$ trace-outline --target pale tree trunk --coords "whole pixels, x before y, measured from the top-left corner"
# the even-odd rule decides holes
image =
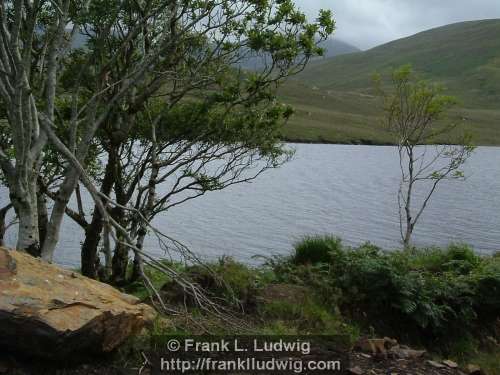
[[[72,169],[57,192],[56,197],[48,223],[46,235],[42,250],[42,257],[45,261],[52,262],[56,246],[59,240],[59,235],[66,210],[67,205],[72,194],[75,189],[78,182],[78,174],[76,170]]]
[[[30,176],[35,179],[28,181],[23,187],[20,182],[12,196],[11,194],[11,200],[19,221],[18,228],[18,238],[16,248],[20,250],[24,250],[33,255],[36,256],[40,254],[40,244],[38,228],[37,196],[36,193],[37,188],[36,183],[36,176]]]
[[[12,204],[9,204],[1,209],[0,210],[0,247],[5,246],[4,238],[7,229],[6,218],[8,211],[12,208]]]
[[[0,73],[0,97],[5,105],[12,144],[15,154],[15,164],[7,155],[0,144],[0,164],[6,177],[12,203],[19,221],[17,248],[35,255],[40,255],[40,241],[37,188],[40,161],[47,139],[46,133],[40,130],[38,102],[43,99],[47,118],[53,119],[57,79],[59,65],[57,60],[62,50],[70,0],[61,1],[57,8],[54,18],[43,36],[47,38],[49,57],[45,66],[39,70],[41,77],[33,78],[37,71],[34,67],[33,42],[38,31],[37,22],[43,7],[39,1],[29,2],[16,0],[12,2],[10,15],[4,3],[0,3]],[[42,82],[39,88],[35,82]]]
[[[405,214],[405,233],[403,239],[403,244],[405,248],[409,248],[411,243],[411,239],[413,231],[414,225],[411,208],[413,191],[413,186],[415,182],[414,169],[414,164],[415,164],[413,148],[409,147],[407,152],[409,160],[408,161],[408,187],[406,192],[405,207],[404,206]]]
[[[156,124],[152,123],[152,154],[151,152],[152,163],[151,174],[148,183],[148,199],[143,213],[144,219],[149,220],[153,212],[156,199],[156,188],[160,167],[158,161],[158,151],[156,139]],[[138,280],[142,275],[142,269],[143,267],[141,255],[136,251],[134,258],[132,278],[132,281]],[[142,220],[141,219],[139,228],[137,232],[138,236],[136,243],[136,249],[142,250],[144,245],[144,241],[147,234],[147,223]]]

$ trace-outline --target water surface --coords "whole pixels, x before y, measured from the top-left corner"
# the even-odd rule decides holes
[[[154,221],[157,227],[189,246],[192,250],[208,258],[229,255],[248,262],[255,255],[288,254],[295,241],[308,234],[333,234],[342,237],[345,243],[354,246],[368,241],[388,249],[400,248],[397,196],[399,180],[399,168],[396,148],[375,146],[316,145],[295,144],[296,153],[293,160],[279,169],[269,171],[252,183],[230,187],[223,191],[212,193],[174,208],[167,215]],[[416,229],[414,238],[417,245],[445,245],[451,242],[463,242],[473,245],[478,252],[489,253],[500,250],[500,148],[480,147],[465,168],[468,177],[465,182],[444,182],[436,193]],[[78,227],[66,218],[56,256],[57,262],[67,266],[79,266],[79,245],[83,235]],[[163,255],[154,238],[147,240],[147,249],[158,256]],[[6,202],[7,195],[3,189],[0,201]],[[12,244],[15,235],[11,231],[7,237]]]

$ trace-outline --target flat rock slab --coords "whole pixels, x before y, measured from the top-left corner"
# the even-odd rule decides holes
[[[53,360],[65,360],[110,352],[125,341],[129,336],[139,331],[156,317],[156,313],[151,307],[141,303],[137,298],[122,293],[110,286],[85,277],[76,273],[42,261],[22,252],[0,249],[0,347],[11,352]]]

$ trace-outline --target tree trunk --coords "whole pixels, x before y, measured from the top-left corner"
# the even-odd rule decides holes
[[[112,260],[112,281],[116,284],[120,284],[126,281],[127,277],[127,272],[129,261],[129,248],[121,244],[117,243],[114,252]],[[126,206],[129,200],[129,198],[125,192],[123,187],[122,174],[122,167],[119,161],[117,163],[117,169],[115,185],[115,191],[117,202],[120,206]],[[126,213],[121,207],[118,206],[113,209],[111,214],[116,221],[125,229],[128,225],[128,221]],[[123,242],[122,236],[118,233],[118,238]]]
[[[48,221],[48,213],[46,201],[45,196],[39,189],[37,192],[37,204],[38,224],[38,228],[40,244],[40,248],[43,248],[44,243],[47,235]],[[37,255],[41,257],[41,254]]]
[[[99,262],[98,255],[98,246],[101,238],[101,234],[104,224],[102,220],[102,216],[97,206],[95,206],[91,222],[85,231],[85,239],[81,249],[81,261],[82,273],[83,275],[94,279],[98,279],[98,266]],[[112,153],[110,153],[107,161],[104,178],[102,182],[101,191],[104,195],[109,196],[113,186],[115,178],[115,166],[116,160]]]
[[[157,180],[161,166],[158,164],[156,124],[152,122],[151,136],[152,142],[151,158],[152,163],[151,174],[148,183],[148,197],[145,209],[144,208],[143,217],[147,220],[152,219],[154,207],[156,199],[156,187],[158,182]],[[138,280],[142,275],[143,266],[142,261],[142,256],[136,251],[134,258],[134,263],[132,277],[132,281]],[[141,221],[138,232],[138,238],[135,247],[142,251],[143,248],[145,237],[147,233],[147,223]]]
[[[142,257],[137,252],[134,257],[133,268],[131,279],[132,282],[140,279],[142,274],[141,270],[142,268]],[[138,238],[136,243],[136,247],[140,250],[144,249],[143,248],[145,237],[147,233],[146,228],[141,226],[140,230],[138,232]]]
[[[6,246],[5,245],[4,239],[7,228],[6,223],[6,216],[8,212],[12,207],[12,204],[9,204],[1,209],[0,210],[0,247]]]
[[[66,212],[66,208],[78,182],[79,174],[74,167],[67,175],[60,187],[57,193],[51,213],[50,220],[48,223],[44,244],[42,250],[42,257],[45,261],[52,262],[56,246],[59,240],[60,229]]]
[[[85,239],[81,249],[81,271],[84,276],[94,279],[98,279],[98,267],[99,263],[98,254],[98,246],[101,238],[101,234],[103,227],[102,217],[96,206],[92,220],[85,232]]]
[[[156,149],[154,149],[152,153],[152,168],[150,177],[148,185],[148,198],[146,207],[143,213],[145,219],[149,220],[152,212],[153,211],[156,198],[156,188],[157,180],[159,172],[159,166],[157,162]],[[136,252],[134,259],[134,263],[132,277],[132,281],[136,281],[141,277],[142,273],[142,258],[140,254]],[[138,238],[136,243],[136,247],[140,250],[144,249],[143,248],[145,237],[147,233],[147,227],[145,222],[141,222],[138,232]],[[153,137],[154,143],[156,140],[156,136],[153,132]]]
[[[34,256],[40,256],[40,245],[38,227],[37,198],[36,192],[37,190],[36,177],[23,184],[22,181],[17,181],[14,189],[14,194],[11,194],[11,201],[14,207],[19,220],[18,238],[16,248],[19,250],[23,250]]]
[[[128,247],[121,244],[116,244],[113,256],[112,263],[112,283],[119,285],[125,283],[127,278],[128,263],[129,265]]]
[[[408,187],[406,195],[405,211],[406,219],[406,230],[403,242],[405,249],[409,248],[414,225],[412,217],[411,206],[413,191],[413,186],[415,182],[414,171],[414,165],[415,161],[412,146],[408,150],[408,158],[409,156],[408,167],[409,174],[408,181]]]

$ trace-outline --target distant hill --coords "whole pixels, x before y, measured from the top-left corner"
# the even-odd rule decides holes
[[[343,55],[359,52],[362,50],[350,44],[345,42],[338,39],[328,39],[320,44],[321,47],[326,49],[326,52],[324,58],[330,58]]]
[[[359,52],[362,50],[352,45],[337,39],[329,39],[319,44],[320,46],[325,49],[325,55],[319,58],[314,59],[316,63],[331,58],[338,56],[343,55]],[[262,56],[254,57],[250,56],[245,59],[238,64],[244,69],[251,70],[259,70],[264,66],[265,60]]]
[[[289,83],[281,92],[282,98],[299,108],[299,113],[288,132],[289,138],[300,139],[302,133],[310,135],[304,138],[312,140],[314,134],[318,140],[322,139],[330,141],[349,141],[349,125],[353,123],[352,132],[357,134],[350,141],[367,141],[382,142],[391,140],[379,129],[375,135],[378,101],[373,97],[372,76],[376,72],[388,75],[393,69],[409,62],[421,76],[441,83],[447,88],[449,93],[459,98],[462,108],[456,112],[456,118],[467,119],[479,143],[484,144],[500,144],[500,19],[458,23],[433,29],[385,44],[364,52],[358,52],[314,62],[298,77],[296,82]],[[312,120],[318,113],[322,113],[322,120]],[[316,132],[306,128],[313,122]],[[335,129],[340,127],[342,131],[336,135]]]

